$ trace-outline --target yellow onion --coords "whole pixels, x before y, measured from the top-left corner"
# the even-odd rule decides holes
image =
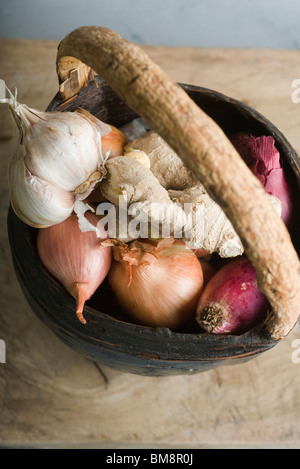
[[[114,126],[110,125],[111,131],[107,134],[102,136],[101,142],[101,146],[103,154],[106,155],[110,158],[118,156],[122,156],[124,153],[124,149],[128,141],[128,140],[124,133]]]
[[[193,318],[198,300],[203,288],[203,274],[201,265],[196,255],[181,241],[168,238],[156,242],[148,240],[135,240],[129,244],[121,243],[113,247],[113,253],[114,259],[108,277],[109,283],[119,303],[134,321],[142,325],[154,327],[167,327],[171,329],[178,329],[186,324]]]
[[[39,256],[43,264],[46,268],[65,288],[76,299],[76,313],[79,320],[84,324],[86,323],[83,313],[84,303],[89,299],[104,280],[110,268],[112,259],[112,251],[110,246],[102,247],[101,243],[107,238],[105,230],[98,222],[98,218],[93,213],[89,212],[84,215],[88,220],[91,225],[97,226],[98,235],[93,231],[83,232],[80,228],[76,214],[74,213],[64,221],[58,224],[38,230],[37,243],[37,248]]]

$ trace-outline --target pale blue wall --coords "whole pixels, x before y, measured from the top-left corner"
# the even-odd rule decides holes
[[[300,0],[294,0],[0,0],[0,36],[5,37],[39,38],[46,39],[61,39],[69,32],[79,26],[86,25],[101,25],[114,30],[130,41],[141,43],[165,45],[222,47],[258,47],[300,49]]]

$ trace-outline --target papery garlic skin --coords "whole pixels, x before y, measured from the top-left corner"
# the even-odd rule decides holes
[[[58,188],[47,182],[31,174],[25,165],[24,160],[20,154],[23,149],[19,148],[9,166],[9,190],[11,206],[18,217],[30,226],[37,228],[47,227],[61,222],[70,216],[73,210],[75,198],[72,193]]]
[[[37,121],[31,125],[30,129],[25,136],[23,144],[25,147],[25,164],[30,171],[46,181],[64,190],[73,191],[93,173],[103,162],[101,154],[101,138],[91,123],[84,117],[76,112],[72,112],[49,113],[44,117],[45,113],[39,112]],[[24,113],[32,112],[21,108],[20,112],[22,117]]]
[[[102,154],[101,141],[102,135],[108,135],[111,131],[111,127],[99,120],[83,109],[78,109],[73,112],[43,112],[18,103],[15,96],[8,90],[10,97],[0,100],[3,103],[7,103],[20,132],[20,140],[15,153],[9,163],[9,188],[11,199],[11,204],[17,216],[30,226],[41,228],[61,222],[69,217],[76,206],[89,195],[97,183],[102,179],[106,172],[104,165],[108,155]]]

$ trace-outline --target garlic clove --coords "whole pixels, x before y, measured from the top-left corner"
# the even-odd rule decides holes
[[[69,217],[73,210],[75,200],[73,194],[67,191],[62,190],[32,174],[26,167],[22,157],[15,155],[9,167],[9,188],[11,205],[15,213],[22,221],[31,226],[37,228],[45,227],[62,221]]]

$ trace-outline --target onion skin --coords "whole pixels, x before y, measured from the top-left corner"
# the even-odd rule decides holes
[[[275,139],[271,136],[261,136],[257,137],[245,132],[241,132],[231,136],[231,141],[253,173],[260,181],[268,194],[275,196],[281,201],[282,209],[281,217],[285,224],[289,227],[293,213],[293,199],[292,192],[281,164],[279,152],[275,146]]]
[[[229,137],[231,142],[243,159],[248,166],[250,166],[254,161],[251,145],[251,139],[254,138],[252,135],[247,132],[243,131],[234,134]]]
[[[101,149],[104,157],[108,154],[110,158],[123,155],[125,147],[129,142],[127,138],[124,133],[114,126],[110,125],[111,129],[110,133],[101,137]]]
[[[194,316],[198,300],[203,288],[203,274],[201,265],[197,257],[190,249],[186,247],[184,242],[163,240],[157,243],[134,241],[128,245],[114,247],[114,260],[108,276],[109,283],[119,303],[133,320],[139,324],[151,327],[165,327],[176,330],[188,323]]]
[[[281,217],[285,224],[288,226],[291,220],[293,207],[292,194],[280,162],[280,155],[274,144],[274,139],[271,137],[261,137],[256,140],[256,158],[254,163],[249,167],[260,181],[264,187],[267,193],[276,196],[281,201],[282,207],[282,213]]]
[[[211,278],[215,275],[217,271],[216,271],[215,267],[206,260],[201,258],[199,261],[201,265],[203,273],[203,288],[204,288]]]
[[[191,247],[191,249],[199,259],[207,258],[211,255],[206,249],[202,248],[195,249]]]
[[[37,248],[39,256],[43,264],[46,268],[66,289],[76,299],[76,315],[82,324],[87,324],[83,314],[84,303],[89,299],[100,285],[108,273],[112,260],[112,248],[109,246],[101,248],[100,243],[107,238],[106,232],[98,223],[98,219],[93,213],[89,212],[85,214],[89,222],[98,227],[100,231],[100,237],[93,231],[82,232],[78,224],[78,219],[75,212],[66,220],[61,223],[45,228],[39,230],[37,238]]]
[[[234,334],[238,335],[247,331],[265,319],[269,304],[267,299],[258,287],[256,279],[256,272],[254,268],[246,257],[234,259],[221,268],[210,280],[205,287],[200,297],[197,308],[196,315],[196,320],[200,327],[209,333],[220,334]]]

